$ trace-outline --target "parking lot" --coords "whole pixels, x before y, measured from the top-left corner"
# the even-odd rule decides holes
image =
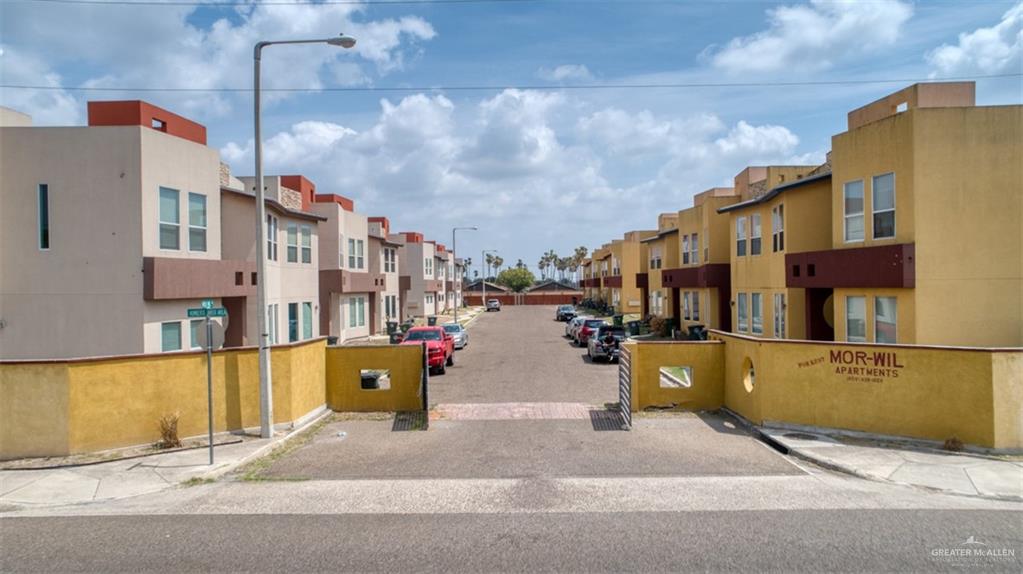
[[[564,323],[554,322],[554,307],[505,307],[502,311],[484,314],[471,325],[469,347],[456,352],[455,365],[430,379],[431,414],[428,431],[416,430],[390,415],[341,415],[318,431],[309,443],[274,461],[262,472],[267,478],[336,480],[382,478],[401,479],[605,477],[670,476],[747,476],[800,474],[798,468],[736,427],[733,421],[711,413],[640,414],[634,418],[633,431],[626,432],[606,424],[604,405],[618,401],[617,364],[590,363],[585,348],[576,347],[563,337]]]

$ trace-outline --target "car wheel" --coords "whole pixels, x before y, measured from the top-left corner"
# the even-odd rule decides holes
[[[446,365],[449,366],[453,366],[454,364],[454,354],[452,354],[447,358]]]

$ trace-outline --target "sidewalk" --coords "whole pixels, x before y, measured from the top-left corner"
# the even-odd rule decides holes
[[[877,444],[864,440],[853,440],[800,430],[756,427],[761,434],[788,449],[790,454],[830,469],[868,479],[931,489],[949,493],[1013,501],[1023,501],[1023,459],[1011,461],[992,457],[939,451]]]
[[[202,448],[101,463],[49,469],[0,471],[0,505],[37,506],[76,504],[125,498],[152,493],[177,486],[188,481],[213,479],[267,453],[317,422],[322,417],[317,417],[301,427],[268,439],[252,438],[239,443],[214,446],[214,465],[208,465],[209,450]]]

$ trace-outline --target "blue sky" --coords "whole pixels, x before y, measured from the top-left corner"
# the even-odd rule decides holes
[[[1023,3],[883,0],[789,2],[553,1],[451,4],[244,6],[229,7],[67,5],[5,0],[0,6],[0,78],[3,84],[109,88],[106,92],[0,89],[0,103],[32,114],[39,125],[83,124],[87,99],[145,99],[208,125],[210,142],[239,175],[251,174],[251,95],[219,92],[137,92],[133,88],[248,88],[251,81],[251,46],[256,40],[324,36],[343,31],[359,38],[356,50],[344,51],[324,46],[269,48],[263,61],[267,87],[310,88],[310,93],[268,93],[264,113],[265,150],[270,172],[306,174],[322,190],[353,197],[360,212],[390,216],[395,229],[420,231],[448,243],[452,225],[479,225],[480,232],[460,235],[460,251],[470,257],[484,248],[497,248],[509,263],[521,258],[532,267],[547,248],[567,254],[578,244],[592,248],[631,229],[652,227],[658,212],[684,209],[695,192],[726,183],[746,165],[757,163],[820,163],[850,110],[904,86],[900,83],[702,88],[513,90],[317,91],[335,87],[554,86],[686,83],[754,83],[969,77],[1020,72]],[[978,81],[978,100],[983,104],[1021,103],[1020,77]]]

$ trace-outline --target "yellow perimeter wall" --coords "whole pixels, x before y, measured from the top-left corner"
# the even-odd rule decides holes
[[[160,440],[158,420],[166,414],[179,413],[179,437],[201,436],[207,432],[207,394],[206,357],[204,353],[165,354],[35,363],[15,362],[0,364],[0,459],[34,456],[59,456],[150,443]],[[336,410],[412,410],[421,408],[417,394],[422,351],[417,347],[361,348],[326,347],[324,339],[272,348],[274,420],[278,424],[293,423],[327,405]],[[221,350],[213,354],[214,427],[217,433],[259,426],[259,405],[257,349]],[[386,368],[392,370],[392,391],[361,391],[361,368]]]
[[[682,409],[711,409],[724,405],[757,424],[774,422],[850,430],[941,441],[954,436],[969,444],[992,448],[1017,450],[1023,448],[1023,350],[978,349],[764,340],[714,331],[713,341],[674,343],[629,343],[634,409],[675,404]],[[693,387],[689,389],[660,389],[658,371],[661,366],[693,366]],[[744,380],[747,360],[754,366],[753,390],[747,390]]]

